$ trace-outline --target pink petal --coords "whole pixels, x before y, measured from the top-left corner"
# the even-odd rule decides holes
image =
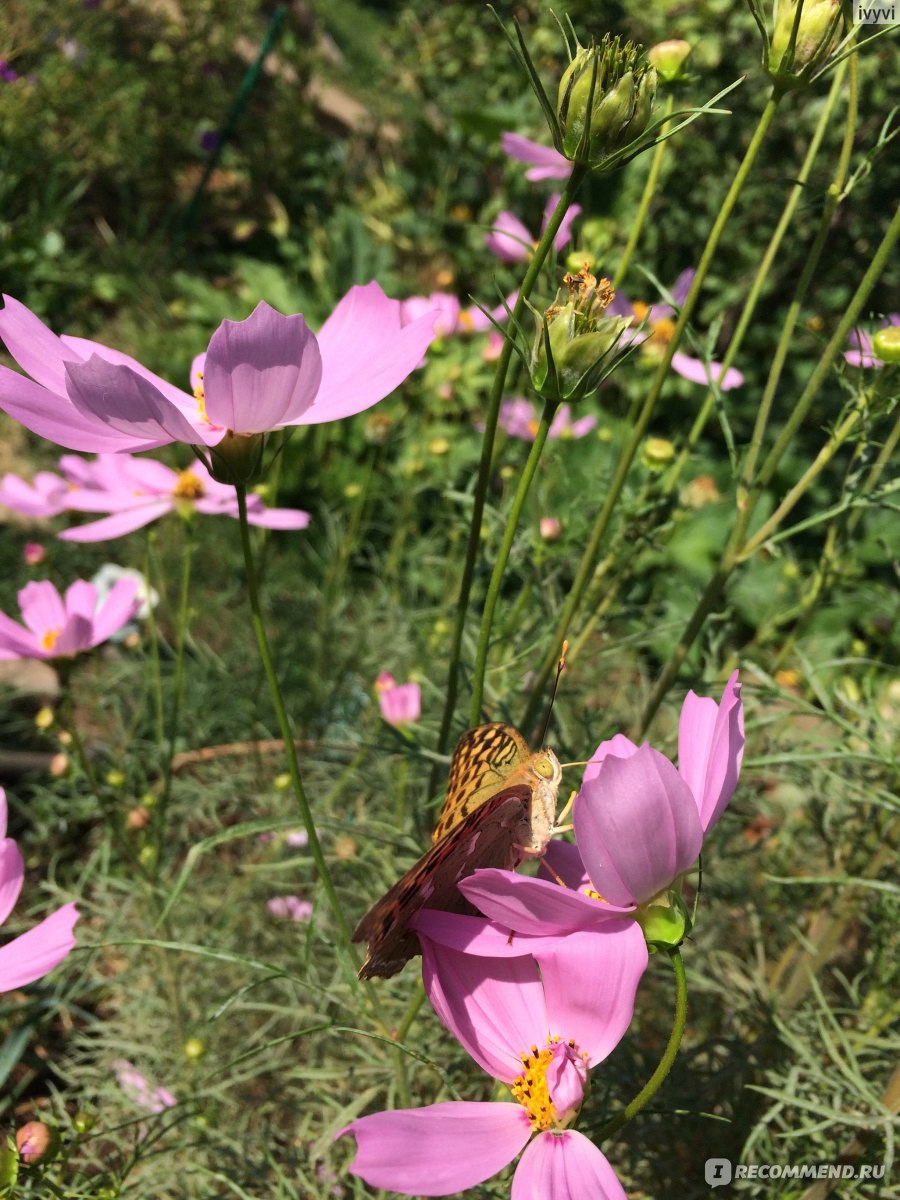
[[[48,390],[6,367],[0,366],[0,408],[32,432],[50,441],[73,450],[86,451],[129,449],[145,449],[162,443],[157,440],[135,437],[110,429],[94,416],[81,413],[67,397]]]
[[[510,1200],[626,1200],[627,1196],[605,1156],[586,1137],[575,1130],[568,1130],[560,1134],[540,1133],[526,1149],[516,1169],[512,1184]]]
[[[602,904],[579,891],[573,891],[545,879],[528,877],[494,868],[479,869],[459,883],[459,889],[476,907],[494,922],[519,934],[542,936],[558,936],[599,923],[624,911],[631,911],[632,905],[624,909]]]
[[[32,631],[24,629],[5,614],[0,611],[0,660],[6,660],[22,658],[44,658],[48,657],[47,653],[38,647],[38,640]]]
[[[64,511],[66,507],[65,500],[68,490],[65,480],[51,472],[39,472],[31,485],[15,474],[7,473],[0,481],[0,503],[25,516],[41,518],[53,517]]]
[[[718,387],[724,392],[743,385],[744,377],[736,368],[728,368],[723,378],[719,381],[722,370],[722,364],[712,361],[707,363],[678,351],[673,356],[671,366],[678,374],[692,382],[709,386],[718,381]]]
[[[134,617],[141,606],[141,602],[137,594],[138,583],[129,577],[119,580],[112,588],[94,618],[93,640],[92,645],[97,646],[117,632]]]
[[[489,921],[482,917],[423,909],[410,920],[410,927],[420,934],[424,934],[434,943],[469,955],[495,959],[518,958],[525,956],[534,956],[537,948],[560,940],[559,935],[540,936],[522,935],[512,932],[509,927]]]
[[[3,294],[4,307],[0,312],[0,335],[13,359],[37,384],[60,396],[65,396],[65,363],[81,361],[82,357],[75,349],[69,348],[28,308],[13,298]]]
[[[574,804],[573,818],[579,850],[596,889],[609,903],[625,905],[633,901],[644,903],[671,886],[675,879],[696,861],[704,836],[693,795],[670,762],[646,743],[629,758],[607,757],[598,776],[584,785]]]
[[[366,410],[395,390],[419,364],[427,348],[434,339],[434,327],[437,316],[434,310],[403,326],[400,302],[388,298],[376,282],[353,287],[340,301],[317,335],[322,359],[322,382],[312,408],[306,413],[302,423],[309,424],[339,419]]]
[[[553,872],[562,879],[565,885],[572,890],[579,891],[591,885],[590,879],[587,873],[576,844],[552,839],[540,864],[540,877],[549,880],[554,878]]]
[[[620,919],[608,921],[538,948],[535,953],[540,968],[552,1037],[557,1034],[564,1042],[574,1038],[577,1050],[588,1054],[591,1067],[607,1057],[626,1033],[633,1017],[636,990],[648,963],[648,950],[642,929],[634,920]]]
[[[399,1110],[363,1116],[347,1126],[335,1136],[353,1135],[357,1142],[357,1154],[349,1170],[372,1187],[412,1196],[445,1196],[473,1187],[490,1178],[515,1158],[532,1134],[525,1109],[517,1103],[445,1102],[413,1110]]]
[[[531,255],[534,243],[531,233],[515,215],[504,210],[495,218],[492,229],[485,237],[485,244],[492,253],[503,261],[512,263],[527,260]]]
[[[702,828],[706,833],[715,825],[735,790],[743,757],[744,741],[743,707],[740,697],[741,688],[736,670],[728,680],[719,704],[710,698],[703,698],[690,691],[684,701],[679,724],[679,773],[692,792],[698,806]]]
[[[670,290],[675,305],[679,308],[683,306],[694,280],[696,273],[696,269],[692,268],[688,268],[681,272]]]
[[[8,804],[4,787],[0,786],[0,840],[5,839],[7,834]],[[6,915],[0,915],[0,925],[5,919]],[[0,870],[0,883],[4,877],[2,870]]]
[[[530,956],[494,960],[460,952],[437,944],[420,932],[423,955],[423,981],[427,995],[439,1018],[485,1071],[506,1083],[511,1083],[521,1071],[521,1054],[534,1044],[544,1045],[549,1034],[542,987],[534,961]]]
[[[571,173],[572,163],[552,147],[546,147],[520,135],[510,132],[503,132],[501,136],[501,145],[506,155],[523,162],[533,164],[533,168],[526,172],[526,178],[533,181],[552,178],[557,179],[567,179]]]
[[[113,430],[125,435],[121,449],[149,448],[175,441],[190,443],[213,443],[221,439],[221,432],[214,434],[198,418],[195,425],[152,383],[128,366],[112,364],[95,354],[86,363],[67,365],[68,393],[74,405],[82,415],[93,420],[108,431]]]
[[[67,621],[67,615],[63,600],[55,586],[49,581],[30,581],[18,594],[20,609],[25,625],[40,638],[50,630],[61,631]]]
[[[224,320],[213,335],[206,354],[203,380],[207,415],[213,423],[240,434],[262,433],[290,424],[300,423],[315,399],[322,376],[322,361],[316,339],[302,315],[284,316],[262,300],[247,318],[240,322]]]
[[[622,734],[616,734],[613,738],[606,740],[600,744],[590,759],[583,775],[583,784],[595,778],[600,774],[601,767],[608,754],[620,758],[627,758],[637,752],[638,747],[628,738]]]
[[[164,500],[135,507],[111,516],[74,527],[59,533],[58,537],[62,540],[79,543],[99,542],[120,537],[148,524],[171,511],[174,506],[172,500]]]
[[[80,915],[73,902],[63,906],[46,918],[37,926],[0,948],[0,992],[8,991],[28,984],[44,976],[70,952],[76,943],[72,931]]]
[[[131,356],[91,340],[62,334],[61,340],[67,348],[74,349],[83,362],[95,355],[112,365],[125,366],[148,382],[190,421],[197,416],[197,403],[195,397],[176,387],[144,366]]]
[[[561,250],[571,239],[571,227],[573,223],[582,212],[581,206],[572,204],[567,211],[554,238],[554,246],[557,251]],[[545,229],[555,209],[559,202],[560,196],[556,194],[551,196],[546,205],[541,228]]]
[[[5,837],[6,815],[4,806],[3,837],[0,841],[0,925],[7,919],[19,896],[24,878],[24,863],[20,852],[14,840]]]
[[[268,509],[264,508],[258,512],[248,512],[248,522],[253,525],[274,530],[297,530],[304,529],[310,524],[310,514],[302,510],[296,510],[285,508]]]

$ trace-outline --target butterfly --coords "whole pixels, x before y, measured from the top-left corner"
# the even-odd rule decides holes
[[[417,936],[407,925],[414,914],[423,908],[466,913],[475,911],[456,886],[460,880],[482,867],[516,868],[522,860],[542,856],[555,829],[557,794],[563,771],[553,750],[530,751],[522,735],[507,723],[488,723],[468,731],[461,736],[451,761],[445,802],[432,835],[432,846],[362,918],[352,936],[353,942],[367,942],[367,956],[358,977],[391,977],[421,950]]]

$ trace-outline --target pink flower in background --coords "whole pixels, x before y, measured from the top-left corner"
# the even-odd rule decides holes
[[[284,316],[262,301],[244,322],[223,321],[213,335],[206,353],[195,358],[192,374],[193,395],[174,387],[128,356],[94,342],[71,336],[56,337],[27,307],[7,296],[0,317],[0,334],[13,358],[32,379],[0,366],[0,408],[34,432],[71,449],[96,452],[145,450],[176,441],[215,447],[229,431],[242,435],[340,419],[367,409],[393,391],[416,366],[433,338],[434,314],[427,314],[403,327],[400,302],[389,299],[375,282],[346,293],[316,337],[301,315]]]
[[[527,261],[537,243],[530,232],[516,216],[507,211],[503,211],[495,218],[491,232],[485,235],[485,243],[492,253],[505,262]],[[582,211],[579,205],[572,205],[567,212],[554,239],[555,250],[559,251],[571,240],[571,225]],[[550,197],[545,210],[540,231],[544,230],[560,198],[558,194]]]
[[[381,672],[375,681],[375,689],[383,719],[388,723],[398,727],[418,721],[421,714],[421,690],[418,684],[410,682],[401,685],[396,683],[394,677],[387,672]]]
[[[534,441],[539,427],[539,411],[533,403],[523,398],[504,400],[500,409],[499,424],[509,436]],[[559,406],[548,431],[549,440],[564,439],[579,439],[591,432],[597,426],[597,417],[588,414],[572,422],[570,405],[564,403]]]
[[[371,1186],[407,1195],[443,1196],[475,1187],[498,1172],[524,1150],[513,1179],[511,1196],[558,1200],[625,1200],[625,1194],[605,1156],[585,1137],[572,1128],[584,1098],[589,1070],[608,1056],[626,1031],[633,1014],[635,992],[648,958],[640,931],[628,921],[601,934],[584,933],[544,943],[532,954],[509,948],[507,935],[486,928],[470,942],[476,952],[467,953],[443,944],[442,929],[455,941],[457,932],[488,924],[443,913],[425,913],[418,928],[423,952],[423,983],[439,1019],[490,1076],[510,1087],[512,1101],[446,1102],[415,1109],[383,1112],[355,1119],[336,1136],[353,1135],[358,1151],[350,1170]],[[485,938],[490,945],[483,951],[476,944]]]
[[[636,316],[638,321],[628,337],[645,339],[641,342],[641,352],[650,357],[660,357],[674,332],[676,308],[663,302],[649,305],[642,301],[630,301],[620,290],[607,309],[610,316]],[[709,386],[714,383],[724,392],[743,385],[744,377],[737,369],[729,367],[720,382],[721,364],[714,361],[706,362],[676,350],[671,365],[674,371],[692,382]],[[676,306],[683,306],[696,272],[691,268],[682,272],[670,291]],[[641,327],[639,323],[646,318],[649,326],[649,336],[647,336],[648,325]]]
[[[140,605],[134,580],[125,579],[114,586],[104,601],[98,606],[96,586],[81,579],[70,585],[63,598],[51,581],[34,581],[27,584],[18,595],[24,627],[0,612],[0,659],[50,659],[68,657],[95,647],[108,639],[134,617]]]
[[[679,727],[679,769],[646,743],[639,748],[622,734],[602,743],[589,761],[572,813],[577,845],[552,841],[545,859],[567,886],[545,879],[527,877],[489,867],[460,882],[460,891],[493,921],[525,935],[559,935],[631,912],[666,892],[697,860],[706,833],[715,825],[735,790],[744,748],[743,711],[736,671],[729,679],[719,703],[689,692],[683,704]]]
[[[69,529],[59,534],[60,539],[76,542],[95,542],[123,536],[173,511],[194,511],[208,515],[224,515],[238,519],[238,505],[235,487],[215,481],[201,462],[196,461],[180,472],[152,459],[139,458],[127,453],[104,453],[92,461],[65,454],[58,461],[64,477],[53,476],[60,486],[55,492],[45,481],[41,488],[49,499],[44,513],[36,513],[37,501],[31,502],[32,515],[52,516],[62,511],[111,513],[110,517]],[[300,509],[267,509],[259,496],[251,493],[247,496],[248,519],[251,524],[282,530],[306,528],[310,515]],[[28,485],[16,475],[6,474],[0,482],[0,502],[19,511],[18,500],[26,494]]]
[[[274,916],[279,918],[290,919],[297,922],[308,922],[311,918],[313,910],[312,902],[300,898],[294,895],[288,895],[279,897],[274,897],[267,901],[267,909]]]
[[[132,1063],[126,1060],[115,1060],[112,1065],[116,1075],[117,1083],[128,1099],[137,1107],[150,1114],[157,1115],[176,1105],[177,1100],[168,1089],[151,1085]]]
[[[0,947],[0,993],[4,993],[27,985],[43,977],[68,955],[76,943],[72,930],[80,915],[74,903],[68,903],[53,912],[35,927]],[[0,924],[6,921],[19,896],[24,878],[24,861],[14,840],[6,836],[8,808],[4,789],[0,788]]]
[[[444,338],[457,334],[484,332],[492,328],[490,319],[476,304],[464,308],[458,298],[451,293],[434,292],[427,296],[414,296],[401,301],[401,318],[404,325],[419,319],[425,315],[438,313],[434,328],[436,338]],[[507,299],[506,305],[502,304],[490,311],[490,316],[500,324],[507,319],[507,305],[511,308],[516,299],[515,293]]]
[[[844,358],[852,366],[862,368],[882,368],[886,363],[873,353],[872,335],[861,328],[856,328],[851,333],[848,339],[851,349],[844,352]],[[891,313],[877,326],[878,330],[895,327],[900,327],[900,313]]]
[[[23,550],[23,560],[27,566],[35,566],[43,562],[46,557],[46,549],[41,543],[25,543]]]
[[[0,481],[0,503],[26,517],[38,519],[53,517],[64,511],[69,487],[65,479],[49,471],[42,471],[37,473],[31,483],[11,473],[5,474]]]
[[[509,157],[525,163],[532,164],[525,174],[530,181],[539,181],[545,179],[567,180],[571,173],[573,164],[554,148],[544,146],[525,137],[512,132],[504,132],[501,136],[501,144],[504,151]]]

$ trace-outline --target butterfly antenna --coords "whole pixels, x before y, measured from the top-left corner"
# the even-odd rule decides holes
[[[541,732],[540,745],[543,746],[545,742],[554,704],[558,691],[561,677],[566,665],[566,658],[569,646],[569,642],[566,638],[562,644],[561,652],[557,667],[556,675],[547,711]]]

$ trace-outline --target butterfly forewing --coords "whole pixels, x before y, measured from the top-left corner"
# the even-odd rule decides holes
[[[499,790],[504,783],[530,756],[529,748],[520,733],[510,725],[498,722],[480,726],[463,734],[456,746],[449,771],[446,798],[432,836],[432,843],[438,843],[461,820]]]
[[[433,846],[363,917],[353,934],[353,942],[366,941],[370,949],[359,978],[389,977],[398,972],[408,960],[420,952],[418,937],[408,926],[409,919],[421,909],[426,908],[449,912],[472,913],[476,911],[458,889],[458,882],[479,868],[491,866],[512,869],[521,859],[519,848],[529,833],[531,789],[520,784],[490,798],[456,824],[449,836]]]

